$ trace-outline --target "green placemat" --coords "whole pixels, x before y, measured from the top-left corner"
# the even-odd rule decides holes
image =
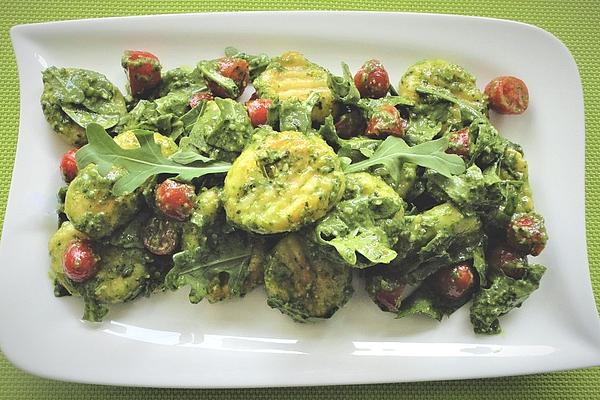
[[[17,24],[80,18],[190,12],[295,9],[335,9],[427,12],[475,15],[516,20],[540,26],[558,36],[572,52],[579,66],[584,88],[586,111],[586,206],[588,247],[592,280],[598,305],[600,301],[600,149],[600,66],[600,0],[554,0],[548,1],[487,0],[473,1],[433,0],[413,1],[375,0],[353,0],[322,2],[309,0],[291,1],[260,0],[236,1],[225,0],[196,2],[188,0],[141,1],[112,0],[92,1],[70,0],[20,1],[9,0],[2,3],[0,17],[0,131],[0,224],[3,218],[10,183],[18,128],[19,98],[17,72],[8,32],[10,27]],[[600,368],[520,377],[462,381],[333,387],[256,389],[250,390],[211,390],[195,391],[110,387],[55,382],[35,377],[16,369],[0,353],[0,399],[136,399],[241,399],[302,398],[306,399],[359,398],[386,399],[406,398],[443,399],[515,399],[519,398],[548,399],[552,398],[587,399],[600,398]],[[568,144],[569,127],[561,127]],[[565,113],[570,105],[565,104]]]

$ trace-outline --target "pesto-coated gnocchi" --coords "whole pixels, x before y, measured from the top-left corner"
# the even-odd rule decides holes
[[[345,185],[345,178],[339,158],[323,139],[316,135],[291,131],[285,132],[274,132],[266,130],[250,144],[234,162],[225,179],[223,195],[224,206],[228,219],[238,226],[256,233],[267,234],[294,231],[323,217],[335,204],[343,194]]]

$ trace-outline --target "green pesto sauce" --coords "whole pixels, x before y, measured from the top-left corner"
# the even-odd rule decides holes
[[[140,196],[138,191],[120,196],[116,196],[111,193],[112,187],[115,182],[124,172],[114,169],[104,177],[99,174],[95,165],[89,163],[70,184],[65,199],[65,213],[76,228],[93,238],[100,238],[109,235],[117,228],[127,223],[138,211],[140,207]]]

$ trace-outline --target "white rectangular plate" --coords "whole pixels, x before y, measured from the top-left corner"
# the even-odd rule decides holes
[[[20,74],[21,110],[17,154],[0,249],[2,288],[0,295],[0,343],[6,356],[20,367],[35,374],[57,379],[108,384],[180,387],[233,387],[347,384],[468,378],[524,374],[591,366],[600,363],[600,326],[591,288],[586,251],[584,215],[584,115],[582,90],[576,64],[562,42],[539,28],[515,22],[459,16],[385,13],[327,12],[259,13],[172,15],[76,21],[17,26],[11,32]],[[551,241],[538,261],[550,267],[540,286],[523,307],[500,319],[505,332],[494,337],[473,334],[466,307],[439,324],[422,318],[395,319],[392,314],[380,312],[359,287],[351,301],[330,320],[314,324],[297,324],[266,305],[264,291],[259,288],[243,299],[214,304],[189,305],[186,290],[161,294],[113,309],[104,323],[93,325],[80,322],[82,304],[78,298],[54,298],[46,273],[49,263],[45,244],[56,227],[55,194],[61,184],[57,160],[66,147],[46,124],[39,102],[42,86],[40,71],[51,65],[80,67],[100,71],[123,89],[125,81],[119,62],[123,49],[144,49],[159,55],[165,69],[221,56],[224,46],[232,45],[252,53],[265,52],[275,55],[292,48],[339,74],[342,59],[354,70],[366,59],[379,58],[396,83],[407,66],[424,58],[443,58],[461,64],[478,77],[480,87],[497,75],[517,75],[529,85],[531,106],[522,117],[492,117],[500,132],[523,145],[528,159],[537,208],[546,218]]]

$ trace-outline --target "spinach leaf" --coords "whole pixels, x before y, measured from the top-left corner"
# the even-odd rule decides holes
[[[404,138],[406,142],[412,145],[420,144],[434,139],[442,130],[443,126],[442,122],[431,119],[429,112],[424,115],[414,114],[409,119],[408,126]]]
[[[399,255],[392,262],[407,283],[414,284],[422,281],[435,272],[442,266],[464,261],[473,258],[473,252],[482,245],[482,238],[485,239],[480,221],[477,217],[463,214],[455,207],[449,203],[443,203],[419,214],[406,216],[405,220],[406,224],[394,249]]]
[[[475,165],[468,167],[464,174],[457,176],[446,177],[432,171],[426,172],[427,184],[427,189],[434,197],[443,201],[451,201],[455,204],[462,210],[469,212],[486,212],[498,209],[502,204],[506,204],[507,199],[503,194],[503,188],[507,187],[516,190],[521,186],[521,182],[515,181],[501,180],[492,168],[483,172]]]
[[[123,248],[132,248],[145,249],[142,237],[142,229],[146,222],[150,216],[149,212],[142,211],[129,223],[111,235],[108,241],[111,245]]]
[[[138,129],[152,130],[175,139],[181,135],[184,127],[178,116],[170,112],[165,113],[159,112],[159,106],[156,102],[147,100],[140,100],[134,108],[122,119],[118,128],[119,131]],[[167,105],[163,104],[163,111]]]
[[[202,113],[194,124],[188,137],[181,138],[180,147],[182,151],[196,152],[214,159],[226,161],[233,161],[243,149],[251,137],[253,130],[244,105],[233,100],[217,98],[206,103]]]
[[[478,106],[467,101],[458,98],[451,94],[449,90],[439,87],[428,85],[421,85],[416,88],[417,93],[433,96],[457,105],[465,116],[472,121],[475,120],[487,119],[484,114],[482,114]]]
[[[210,61],[202,61],[197,64],[197,69],[202,76],[208,81],[214,82],[216,84],[221,87],[230,98],[238,98],[241,94],[240,90],[236,84],[233,80],[220,74],[218,70],[218,60],[212,60]]]
[[[465,170],[464,162],[461,157],[454,154],[448,154],[444,152],[448,146],[448,138],[442,138],[411,147],[406,144],[402,139],[392,136],[388,136],[368,159],[355,163],[349,165],[346,170],[347,173],[354,172],[363,171],[374,165],[384,165],[394,180],[398,181],[400,177],[400,166],[402,161],[407,161],[423,167],[430,168],[445,176],[450,176],[453,174],[462,174]]]
[[[149,178],[155,175],[164,173],[176,175],[176,178],[185,181],[208,174],[226,173],[231,165],[223,162],[214,162],[198,163],[193,166],[185,166],[162,156],[160,148],[154,141],[154,131],[135,130],[136,136],[140,144],[140,148],[126,150],[117,145],[101,126],[96,124],[90,124],[86,131],[89,143],[76,153],[77,164],[80,169],[91,163],[96,164],[101,175],[107,175],[113,167],[123,168],[127,173],[117,180],[112,189],[114,195],[120,195],[131,192],[139,187]]]
[[[189,96],[193,93],[207,89],[204,79],[201,74],[197,70],[187,66],[184,66],[175,68],[163,73],[158,93],[159,98],[165,96],[169,93],[176,92],[186,92]]]
[[[44,92],[41,102],[48,102],[59,106],[64,113],[78,125],[85,128],[89,123],[97,123],[106,129],[116,126],[121,117],[126,114],[126,108],[124,98],[117,88],[103,75],[97,72],[74,68],[58,68],[53,66],[48,68],[43,72]]]
[[[301,101],[295,98],[284,100],[278,100],[269,108],[268,123],[269,125],[277,127],[279,131],[290,131],[307,132],[312,126],[311,114],[314,107],[319,101],[320,97],[318,93],[312,92],[305,101]]]
[[[538,288],[541,279],[546,269],[544,266],[536,264],[528,266],[526,274],[522,279],[514,279],[502,274],[497,275],[492,278],[490,287],[481,289],[475,296],[471,307],[470,316],[475,332],[482,334],[497,334],[501,332],[499,317],[511,311],[512,309],[520,307],[530,294]]]
[[[226,47],[224,52],[227,57],[244,59],[248,63],[249,69],[250,79],[253,80],[261,73],[263,72],[270,63],[271,59],[268,55],[263,53],[256,55],[251,55],[241,51],[233,47]]]
[[[382,140],[370,138],[365,136],[360,136],[347,139],[343,139],[338,136],[334,125],[332,115],[326,117],[324,124],[319,129],[319,135],[337,150],[338,157],[346,157],[355,162],[360,161],[373,154],[377,148],[382,142]]]
[[[469,301],[472,297],[468,295],[456,301],[451,301],[436,294],[435,286],[436,282],[430,278],[424,281],[416,290],[403,300],[397,314],[398,318],[410,315],[419,314],[428,316],[439,321],[445,316],[449,316]],[[473,266],[479,277],[478,281],[480,286],[486,285],[486,274],[487,266],[485,261],[484,246],[478,245],[475,249],[468,247],[465,249],[463,259],[448,260],[439,266],[453,265],[461,261],[473,260]]]

